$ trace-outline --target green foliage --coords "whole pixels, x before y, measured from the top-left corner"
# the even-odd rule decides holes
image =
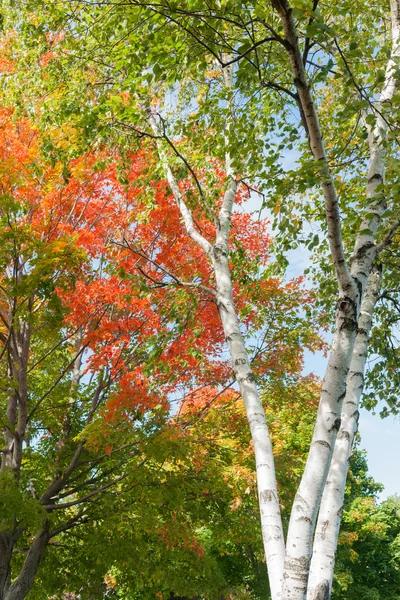
[[[333,596],[334,600],[340,600],[350,597],[357,597],[363,600],[398,600],[400,585],[400,555],[399,551],[400,535],[400,503],[398,497],[393,497],[378,505],[370,495],[365,495],[354,498],[345,511],[336,564],[337,572]]]
[[[0,529],[8,533],[13,531],[16,521],[19,527],[24,528],[28,534],[32,535],[38,530],[45,520],[46,513],[42,506],[30,494],[29,490],[25,490],[18,486],[12,473],[4,469],[0,474]]]
[[[268,3],[214,2],[189,1],[148,3],[45,2],[4,2],[1,18],[5,62],[1,103],[15,110],[15,118],[30,116],[40,132],[41,155],[60,170],[59,187],[71,179],[70,161],[89,148],[118,148],[117,179],[126,187],[130,153],[154,144],[145,115],[150,106],[160,114],[171,163],[177,178],[193,182],[186,201],[193,210],[201,203],[208,218],[218,206],[220,173],[208,165],[222,165],[227,143],[235,171],[249,190],[250,202],[267,211],[274,231],[274,264],[261,278],[261,283],[286,271],[289,250],[312,253],[309,275],[316,291],[300,317],[287,295],[275,295],[267,304],[260,301],[260,267],[256,258],[244,272],[245,252],[237,239],[231,252],[232,274],[253,301],[238,309],[243,320],[258,306],[259,325],[269,329],[268,343],[260,348],[248,334],[256,368],[266,364],[272,369],[259,370],[271,419],[285,520],[304,461],[314,419],[316,382],[277,381],[276,350],[291,341],[293,350],[286,353],[280,366],[293,374],[302,362],[296,351],[301,345],[314,348],[319,344],[312,326],[316,318],[325,326],[333,320],[337,287],[328,249],[320,169],[310,158],[308,144],[297,109],[296,90],[289,76],[288,55],[279,40],[280,22]],[[27,524],[22,543],[39,527],[44,517],[35,500],[68,466],[79,442],[85,445],[70,497],[74,501],[107,483],[111,474],[122,479],[119,485],[86,504],[85,521],[70,535],[62,532],[44,560],[31,599],[62,595],[66,589],[86,597],[153,598],[156,593],[215,597],[228,592],[243,598],[265,598],[266,577],[258,523],[252,456],[241,410],[212,409],[182,440],[157,406],[145,416],[136,409],[107,429],[102,414],[85,423],[99,385],[104,404],[118,392],[112,382],[103,390],[108,373],[102,372],[76,389],[71,378],[71,345],[65,342],[63,320],[65,313],[54,286],[71,288],[86,256],[75,248],[74,235],[43,243],[33,240],[27,222],[16,228],[17,221],[29,212],[6,193],[1,197],[0,264],[3,272],[22,247],[30,265],[24,281],[9,280],[8,295],[22,299],[34,292],[43,309],[30,317],[32,327],[42,333],[32,341],[32,360],[40,363],[27,378],[33,415],[19,489],[5,472],[0,503],[18,508],[1,512],[7,529],[14,519]],[[311,2],[298,0],[293,9],[318,110],[343,217],[343,239],[349,257],[361,219],[371,217],[365,198],[368,144],[364,121],[373,126],[376,121],[376,99],[383,85],[383,65],[388,55],[387,2],[341,1],[311,9]],[[379,507],[374,497],[379,488],[367,477],[364,459],[357,452],[352,460],[334,594],[336,598],[397,599],[399,543],[398,534],[398,501],[393,499]],[[400,383],[398,333],[399,293],[398,289],[399,239],[397,235],[379,257],[386,270],[372,334],[365,406],[372,408],[383,402],[382,415],[399,411],[398,388]],[[386,182],[380,191],[388,206],[375,240],[381,243],[399,217],[399,151],[397,135],[400,95],[381,109],[391,125],[385,148],[387,159]],[[144,375],[171,370],[161,358],[162,345],[180,333],[197,300],[185,290],[178,290],[169,331],[162,338],[151,336],[137,354],[145,365]],[[222,65],[234,60],[234,91],[224,89]],[[61,527],[65,516],[76,516],[79,509],[72,505],[63,513],[52,512],[51,527]],[[1,372],[1,407],[15,384]],[[145,212],[139,218],[145,221],[156,202],[148,185]],[[234,103],[234,126],[226,132],[227,100]],[[43,167],[37,160],[30,169],[41,182]],[[159,180],[159,167],[152,163],[152,179]],[[150,285],[142,281],[143,298],[150,293]],[[130,281],[127,272],[117,268],[121,280]],[[22,300],[19,315],[26,316],[26,300]],[[193,347],[190,355],[200,360],[200,351]],[[170,382],[181,376],[175,365]],[[100,159],[95,170],[102,171],[107,164]],[[197,196],[196,183],[202,187],[203,197]]]

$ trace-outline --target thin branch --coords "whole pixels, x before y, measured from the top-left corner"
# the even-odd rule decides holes
[[[306,65],[309,52],[312,46],[311,42],[309,37],[305,37],[305,45],[302,58],[303,58],[303,62],[304,66]],[[313,11],[314,13],[317,8],[319,1],[320,0],[313,0],[312,12]],[[309,20],[308,25],[310,25],[314,21],[314,17],[312,15]]]
[[[381,252],[390,245],[394,237],[400,226],[400,221],[397,221],[391,228],[383,240],[376,248],[376,253],[378,254]]]
[[[60,504],[50,504],[44,505],[45,509],[50,512],[56,510],[58,510],[72,507],[87,501],[93,497],[106,491],[111,487],[121,481],[125,479],[130,475],[137,469],[141,467],[147,461],[144,458],[135,468],[120,476],[116,478],[110,482],[99,488],[74,501],[69,502]]]
[[[54,383],[49,389],[36,403],[31,411],[27,417],[27,422],[29,422],[42,403],[57,386],[66,374],[71,368],[74,364],[76,360],[79,356],[85,350],[89,344],[89,341],[83,345],[79,351],[67,365],[62,371],[60,375]]]
[[[88,517],[86,517],[80,520],[72,519],[63,525],[53,530],[49,533],[49,537],[50,539],[60,534],[61,533],[71,529],[77,526],[79,526],[89,521],[91,519]]]

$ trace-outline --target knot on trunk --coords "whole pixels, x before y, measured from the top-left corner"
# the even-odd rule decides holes
[[[355,301],[350,298],[351,297],[346,296],[339,298],[339,299],[337,303],[337,308],[339,311],[347,313],[350,312],[351,308],[356,306],[355,305]]]
[[[348,296],[343,296],[338,299],[337,305],[337,309],[341,322],[339,328],[340,331],[346,330],[350,332],[353,332],[357,330],[358,323],[357,322],[357,302]]]

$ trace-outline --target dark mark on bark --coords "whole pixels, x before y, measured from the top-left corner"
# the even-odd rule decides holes
[[[246,364],[247,360],[243,358],[239,358],[235,360],[234,364],[237,365]]]
[[[375,180],[383,181],[382,175],[378,173],[373,174],[368,180],[368,184],[371,183]]]
[[[273,501],[275,499],[275,495],[273,490],[268,489],[266,490],[262,490],[260,493],[260,504],[264,502],[264,503]]]
[[[329,600],[329,581],[325,580],[322,582],[316,587],[313,600]]]
[[[298,521],[303,521],[309,523],[313,522],[312,521],[312,519],[310,517],[306,516],[300,516],[298,519]]]
[[[235,336],[240,338],[241,337],[239,333],[233,333],[229,334],[226,338],[227,343],[228,342],[232,342],[233,341]]]
[[[340,331],[346,330],[352,332],[357,330],[357,323],[355,319],[351,317],[349,318],[343,318],[342,322],[340,326]]]
[[[293,557],[287,557],[285,562],[285,566],[290,569],[296,571],[296,577],[301,574],[297,571],[308,571],[310,559],[306,556],[302,556],[297,558]],[[308,573],[307,576],[308,578]]]
[[[357,259],[357,260],[361,259],[367,254],[369,250],[375,246],[375,244],[371,241],[367,241],[357,250],[353,257],[353,259]]]
[[[362,295],[363,288],[362,283],[357,277],[353,277],[353,279],[357,286],[359,292],[360,298]]]
[[[222,311],[228,312],[228,310],[223,300],[217,300],[216,304],[217,304],[218,309],[221,311],[224,310]]]
[[[302,494],[296,493],[294,502],[295,506],[297,503],[307,506],[308,506],[308,503],[305,498],[304,498],[300,495]],[[296,509],[299,510],[303,510],[301,507],[297,506],[296,505]]]
[[[318,440],[313,443],[318,444],[324,447],[327,447],[329,449],[331,448],[330,444],[324,440]]]
[[[324,540],[326,535],[326,531],[328,527],[329,523],[329,520],[327,520],[323,522],[321,533],[322,540]]]
[[[343,430],[340,430],[338,433],[337,438],[338,440],[345,439],[350,439],[350,435],[347,431]]]
[[[351,374],[351,378],[358,376],[360,376],[364,381],[364,374],[361,372],[354,372]]]
[[[365,335],[367,338],[368,336],[369,335],[367,330],[362,328],[358,328],[357,331],[357,333],[361,335]],[[362,356],[362,355],[363,354],[359,355]]]
[[[253,383],[255,380],[254,374],[253,373],[249,373],[243,380],[243,381],[247,381],[249,383]]]
[[[343,284],[343,290],[346,291],[352,291],[353,287],[351,283],[349,282],[345,282],[347,283]]]
[[[339,417],[337,418],[336,418],[330,430],[329,431],[335,430],[339,431],[341,424],[341,418]]]
[[[222,258],[226,258],[227,256],[227,251],[225,247],[219,245],[215,245],[214,248],[214,257],[216,261],[221,261]]]

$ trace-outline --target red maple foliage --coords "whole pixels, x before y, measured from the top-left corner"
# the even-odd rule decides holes
[[[66,165],[43,158],[40,149],[41,135],[27,119],[15,119],[10,109],[0,112],[0,163],[3,197],[12,198],[13,209],[6,205],[2,215],[13,213],[9,227],[18,246],[17,253],[27,261],[26,273],[36,281],[36,303],[43,294],[54,294],[61,300],[64,312],[63,328],[71,335],[80,330],[86,350],[86,372],[106,370],[117,386],[104,411],[108,420],[133,409],[148,409],[160,405],[168,408],[170,400],[204,386],[224,386],[232,379],[231,367],[225,351],[225,342],[213,294],[213,276],[207,256],[188,237],[176,205],[166,183],[155,175],[154,161],[150,151],[144,149],[128,157],[122,178],[120,160],[106,151],[88,152]],[[318,343],[315,333],[303,325],[291,338],[283,324],[288,314],[295,328],[294,314],[300,305],[313,302],[299,278],[285,285],[278,278],[266,276],[270,240],[267,220],[255,220],[240,207],[246,199],[245,189],[240,189],[236,209],[232,219],[232,266],[235,300],[246,335],[263,338],[254,356],[254,365],[260,376],[277,376],[298,371],[301,367],[303,345],[310,347]],[[196,227],[212,241],[215,232],[213,222],[207,217],[203,206],[192,206]],[[180,189],[189,199],[194,183],[184,179]],[[215,177],[220,183],[222,197],[224,172],[215,164]]]

